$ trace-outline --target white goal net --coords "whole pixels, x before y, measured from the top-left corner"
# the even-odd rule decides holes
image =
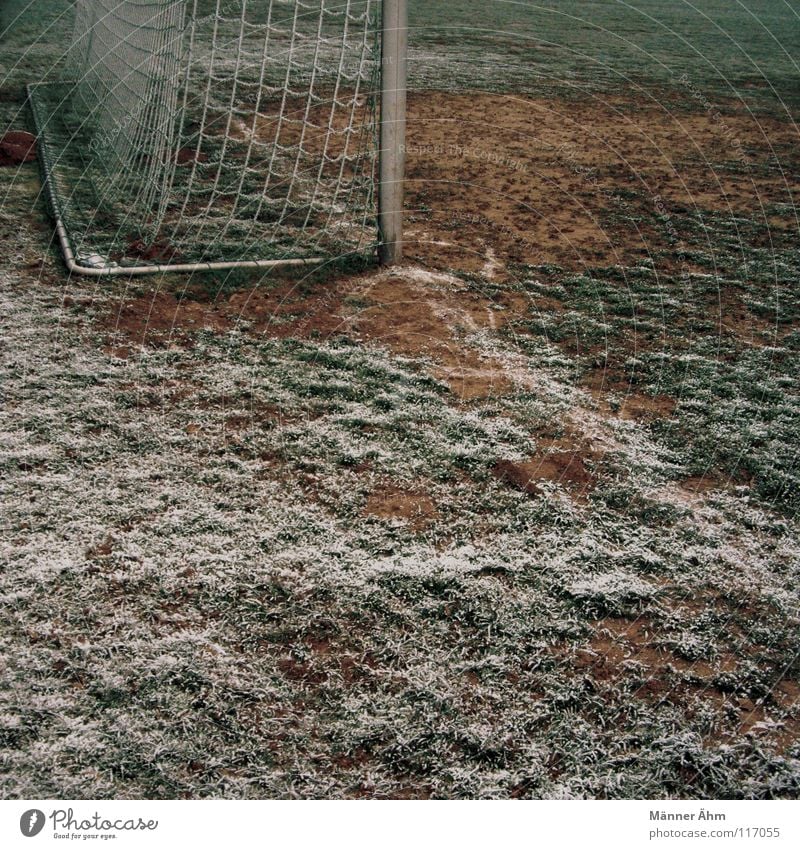
[[[376,243],[377,109],[380,63],[380,0],[77,0],[74,35],[69,54],[69,80],[31,88],[31,101],[39,128],[50,197],[77,265],[106,269],[189,264],[303,261],[339,254],[370,251]]]

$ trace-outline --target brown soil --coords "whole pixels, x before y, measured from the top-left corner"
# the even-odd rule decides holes
[[[171,344],[191,345],[191,334],[201,330],[208,329],[220,332],[228,330],[233,326],[229,317],[219,305],[183,299],[179,301],[174,294],[167,292],[156,292],[126,300],[119,305],[116,311],[108,314],[102,320],[103,326],[110,335],[108,351],[116,356],[125,357],[129,351],[128,345],[162,347]]]
[[[407,276],[402,273],[371,278],[358,294],[367,304],[353,316],[353,327],[362,338],[378,342],[398,354],[416,357],[423,356],[434,360],[433,374],[449,385],[454,394],[463,400],[489,397],[507,392],[512,384],[501,362],[480,353],[463,341],[463,336],[473,331],[500,326],[505,320],[494,311],[492,302],[470,291],[454,278],[419,279],[412,271]]]
[[[402,488],[389,484],[374,491],[369,497],[364,509],[364,515],[390,520],[397,519],[406,521],[413,530],[423,530],[435,520],[438,514],[434,502],[427,494]]]
[[[584,500],[594,484],[594,479],[586,469],[583,458],[579,454],[572,452],[560,452],[551,454],[546,454],[525,462],[499,461],[493,468],[493,472],[497,478],[514,488],[531,495],[538,495],[542,493],[540,485],[543,481],[556,482],[562,485],[580,500]]]
[[[590,669],[599,680],[614,679],[622,673],[621,665],[627,661],[634,661],[650,669],[664,668],[671,657],[669,653],[655,647],[652,636],[653,624],[648,618],[642,617],[635,620],[608,617],[597,622],[595,635],[591,638],[586,648],[578,650],[575,661],[576,669]]]
[[[777,238],[797,231],[797,219],[766,214],[764,210],[782,202],[790,207],[800,191],[800,170],[791,159],[798,142],[792,123],[741,113],[715,117],[702,112],[673,112],[649,102],[633,103],[630,97],[586,98],[582,103],[510,95],[424,91],[409,96],[407,151],[408,259],[436,269],[453,268],[505,279],[509,263],[556,264],[572,270],[594,265],[629,265],[661,249],[674,252],[667,223],[654,224],[654,212],[677,207],[746,215],[767,225]],[[280,123],[269,113],[279,105],[261,102],[257,121],[221,121],[217,130],[243,142],[273,140],[277,131],[284,146],[298,143],[306,103],[288,104],[288,120]],[[323,104],[312,109],[311,122],[303,139],[304,150],[314,157],[327,147],[327,156],[335,160],[345,139],[344,112],[333,115],[334,135],[327,134],[330,107]],[[765,174],[760,164],[775,161],[779,155],[782,168]],[[181,149],[178,162],[193,163],[196,151]]]
[[[627,674],[624,664],[637,664],[648,678],[635,693],[636,698],[659,702],[663,701],[687,705],[698,698],[714,705],[719,717],[717,732],[706,741],[709,745],[729,742],[744,733],[768,733],[779,750],[784,751],[800,739],[800,686],[794,681],[779,674],[768,699],[756,703],[747,698],[723,692],[713,683],[718,674],[734,672],[740,661],[733,652],[724,652],[712,662],[686,660],[658,643],[658,625],[646,616],[634,620],[612,617],[597,621],[594,635],[586,646],[578,650],[572,659],[573,668],[591,674],[595,680],[614,683]],[[780,722],[779,728],[765,732],[757,725],[771,720]],[[563,655],[563,649],[555,648],[556,655]]]
[[[786,170],[780,181],[744,166],[719,172],[709,163],[735,160],[727,131],[705,114],[676,114],[645,104],[631,111],[629,99],[587,100],[580,104],[510,96],[424,92],[410,97],[408,147],[408,268],[302,284],[284,280],[213,299],[199,288],[177,297],[166,291],[127,299],[101,321],[109,335],[106,350],[112,355],[125,357],[139,345],[190,345],[197,329],[226,332],[244,318],[256,334],[277,338],[326,339],[339,336],[383,346],[398,355],[427,359],[431,373],[446,384],[460,402],[489,398],[511,392],[521,379],[507,363],[481,350],[474,340],[541,311],[563,310],[561,302],[544,294],[530,297],[509,285],[513,263],[556,264],[575,271],[596,264],[631,264],[656,249],[674,252],[665,227],[631,225],[631,220],[652,221],[656,203],[694,205],[759,218],[764,197],[773,205],[800,191],[799,168]],[[576,500],[585,499],[595,483],[587,462],[598,458],[580,437],[565,444],[545,444],[524,463],[501,460],[494,469],[497,477],[523,492],[536,493],[542,480],[559,481]],[[620,366],[611,361],[589,372],[583,382],[604,416],[647,421],[674,413],[675,398],[640,394]],[[753,162],[772,161],[775,150],[790,150],[794,131],[787,123],[733,114],[724,118]],[[708,309],[719,314],[721,332],[734,334],[748,345],[769,340],[769,323],[750,314],[734,293],[725,293]],[[477,273],[497,285],[483,292],[442,270]],[[170,246],[131,244],[131,251],[143,258],[165,258]],[[793,222],[773,215],[767,224],[784,234]],[[626,340],[617,340],[616,360],[627,352]],[[178,160],[189,165],[194,154],[181,150]],[[261,136],[273,130],[263,121],[255,130]],[[230,420],[228,430],[233,434],[245,424]],[[231,132],[247,135],[247,127],[236,125]],[[622,398],[612,405],[611,393]]]
[[[712,162],[774,160],[774,149],[786,151],[795,139],[790,124],[746,115],[725,116],[725,126],[701,113],[674,114],[648,104],[631,111],[629,99],[586,100],[580,104],[512,96],[423,92],[410,97],[407,154],[408,259],[428,267],[480,273],[499,282],[509,277],[508,263],[555,264],[578,271],[588,264],[630,264],[658,249],[669,249],[666,229],[631,225],[637,209],[626,209],[628,219],[617,217],[620,189],[631,188],[648,204],[642,220],[651,220],[657,195],[663,201],[760,217],[765,198],[773,205],[800,192],[800,168],[779,179],[713,169]],[[428,354],[440,362],[439,374],[463,398],[481,397],[508,389],[501,370],[456,341],[452,320],[467,329],[492,327],[509,317],[525,317],[531,309],[561,309],[557,301],[509,293],[494,301],[465,290],[444,292],[400,278],[376,278],[360,293],[358,280],[348,292],[350,280],[321,286],[318,292],[301,298],[288,289],[238,293],[223,310],[239,309],[271,334],[327,335],[354,330],[352,310],[341,311],[342,301],[355,292],[371,301],[357,319],[360,336],[383,340],[394,350],[407,355]],[[736,301],[717,304],[722,329],[750,339],[770,324],[751,315]],[[166,259],[170,246],[131,244],[131,254],[146,259]],[[632,399],[620,413],[625,418],[665,413]],[[154,305],[176,328],[184,322],[179,312],[168,303]],[[782,233],[796,223],[771,216],[767,223]],[[275,131],[267,118],[255,128],[260,135]],[[733,135],[748,155],[728,149]],[[183,150],[178,158],[188,163],[194,154]],[[250,132],[237,124],[230,132]],[[291,134],[297,126],[288,123],[284,131]]]
[[[704,475],[692,476],[679,482],[679,486],[686,491],[690,493],[700,494],[720,490],[730,489],[733,484],[730,478],[712,471]]]
[[[630,394],[623,399],[618,415],[623,419],[634,420],[668,417],[673,413],[677,405],[676,400],[668,396],[653,396]]]
[[[487,397],[508,391],[512,384],[501,363],[484,356],[462,340],[463,334],[486,327],[499,327],[511,312],[503,310],[502,298],[496,304],[471,292],[455,278],[437,276],[433,284],[413,270],[362,276],[319,285],[309,292],[288,281],[273,287],[239,291],[215,302],[176,297],[173,293],[161,292],[131,298],[101,320],[110,337],[108,351],[125,356],[128,345],[191,344],[191,334],[202,328],[225,332],[242,317],[251,323],[252,333],[277,338],[325,339],[345,335],[355,339],[377,343],[400,355],[431,358],[433,375],[447,383],[457,397],[464,400]]]
[[[14,166],[35,161],[36,157],[36,138],[32,134],[22,131],[7,131],[0,139],[0,167]]]
[[[740,299],[735,292],[721,288],[709,310],[718,321],[720,335],[724,337],[733,337],[745,345],[752,346],[779,345],[783,336],[792,331],[791,327],[779,327],[776,320],[754,315]]]
[[[160,241],[153,243],[148,243],[136,238],[131,238],[124,253],[125,257],[151,262],[162,263],[178,263],[183,259],[175,248],[165,241]],[[120,254],[111,257],[114,261],[118,261],[124,256]]]
[[[587,441],[575,433],[569,432],[559,438],[541,438],[538,443],[538,450],[529,460],[522,462],[503,460],[496,463],[492,470],[495,477],[513,488],[533,496],[541,495],[541,483],[545,481],[558,483],[567,490],[572,498],[580,502],[585,502],[596,484],[596,477],[586,464],[601,459],[601,454],[592,448]]]
[[[423,92],[409,99],[408,165],[409,257],[436,267],[448,266],[478,272],[493,264],[501,277],[508,262],[551,263],[577,269],[596,264],[629,264],[669,246],[665,228],[633,224],[638,210],[649,220],[658,203],[755,216],[764,221],[763,206],[791,201],[800,191],[800,169],[769,177],[747,173],[750,162],[774,159],[774,150],[786,151],[796,144],[796,131],[787,123],[742,114],[726,116],[724,125],[701,113],[676,114],[647,103],[632,111],[629,99],[586,100],[580,104],[512,96]],[[769,226],[797,228],[796,221],[768,221]],[[739,163],[742,168],[722,170],[711,163]],[[731,148],[730,137],[735,137],[747,153]],[[608,213],[628,211],[627,221]],[[622,193],[633,189],[639,199]]]
[[[365,97],[352,104],[353,91],[341,89],[337,96],[338,103],[348,105],[334,108],[334,100],[310,105],[305,98],[291,98],[284,103],[281,99],[260,101],[256,118],[250,114],[255,104],[240,103],[239,108],[249,116],[243,119],[235,118],[229,124],[227,120],[220,120],[212,127],[205,128],[212,134],[225,135],[247,145],[252,139],[256,142],[251,152],[250,166],[258,168],[261,164],[259,157],[268,162],[272,154],[272,145],[276,142],[283,147],[302,145],[303,152],[316,161],[324,150],[327,160],[323,172],[330,176],[338,173],[341,164],[335,159],[345,153],[351,156],[358,150],[359,139],[348,131],[349,126],[357,126],[370,123],[371,105]]]
[[[197,163],[204,163],[208,161],[208,155],[201,151],[199,151],[195,148],[183,147],[178,150],[176,157],[176,163],[182,166]]]
[[[607,367],[590,370],[581,380],[582,386],[588,390],[598,404],[599,408],[607,415],[614,415],[625,420],[638,420],[647,421],[672,416],[677,406],[677,400],[669,396],[661,395],[647,395],[633,391],[629,376],[617,369]],[[623,396],[614,407],[607,401],[610,393]]]

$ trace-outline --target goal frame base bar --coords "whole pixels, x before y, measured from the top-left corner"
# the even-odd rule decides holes
[[[37,154],[46,196],[55,224],[55,228],[65,265],[70,273],[98,278],[124,276],[139,276],[155,274],[213,272],[240,269],[265,270],[298,267],[316,267],[335,260],[331,257],[290,258],[266,260],[215,261],[166,264],[121,265],[107,262],[89,263],[76,255],[65,224],[59,199],[54,184],[52,158],[46,130],[36,106],[36,89],[50,85],[49,83],[27,84],[26,89],[28,105],[32,115],[37,142]]]

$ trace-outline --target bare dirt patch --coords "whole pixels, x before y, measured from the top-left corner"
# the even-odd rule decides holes
[[[156,292],[125,300],[118,308],[101,319],[103,327],[109,334],[109,351],[116,356],[125,355],[125,342],[138,346],[162,347],[171,344],[191,344],[191,335],[201,330],[226,331],[232,327],[231,320],[218,305],[182,299],[178,300],[174,294],[169,292]]]
[[[625,420],[650,421],[660,418],[668,418],[674,413],[677,406],[677,400],[671,396],[642,394],[633,390],[630,376],[615,368],[604,367],[590,370],[582,378],[581,385],[588,390],[604,414],[613,415]],[[613,405],[609,402],[608,397],[612,393],[623,396]]]
[[[436,269],[457,269],[501,280],[508,276],[508,263],[555,264],[571,270],[597,265],[631,264],[661,250],[670,251],[669,227],[653,224],[654,210],[666,206],[752,216],[780,235],[796,229],[796,218],[766,211],[782,201],[790,209],[800,189],[800,170],[789,167],[797,130],[789,123],[745,113],[725,114],[724,119],[701,112],[676,112],[647,100],[633,104],[629,98],[587,98],[581,102],[492,94],[424,91],[409,98],[407,153],[408,258]],[[248,123],[240,121],[219,128],[244,141],[272,139],[279,125],[266,114]],[[334,157],[342,138],[309,133],[303,142],[308,151],[318,155],[328,144],[327,156]],[[161,258],[169,246],[133,245],[135,256]],[[297,124],[290,122],[280,126],[282,144],[297,144]],[[768,172],[752,166],[775,160],[778,150],[784,168]],[[183,149],[177,155],[181,163],[194,161],[197,152]],[[326,129],[329,115],[321,113],[310,116]],[[267,114],[271,104],[262,103],[259,108]]]
[[[435,504],[428,494],[421,492],[402,488],[392,484],[388,484],[374,491],[369,497],[363,511],[365,516],[372,516],[388,520],[401,520],[407,522],[413,530],[423,530],[432,523],[438,515]]]
[[[712,470],[702,475],[691,476],[680,481],[679,486],[688,493],[698,495],[720,490],[727,490],[732,488],[734,484],[730,478],[718,472]]]
[[[457,278],[441,275],[434,276],[412,269],[368,279],[358,293],[367,304],[353,316],[353,326],[361,337],[384,344],[396,353],[407,356],[423,356],[433,360],[432,373],[447,384],[461,400],[489,397],[507,392],[512,385],[502,363],[475,350],[464,337],[475,331],[498,328],[505,319],[496,312],[493,301],[468,290]]]
[[[720,288],[710,310],[718,323],[720,334],[724,337],[732,337],[748,346],[778,345],[783,335],[791,331],[791,328],[779,328],[776,320],[754,315],[742,301],[738,294],[728,289]]]
[[[780,202],[790,204],[800,189],[797,173],[766,175],[750,166],[796,144],[796,131],[790,124],[746,114],[726,115],[724,123],[702,112],[676,113],[644,101],[632,110],[630,100],[607,98],[574,103],[514,96],[425,92],[412,97],[409,104],[408,168],[409,251],[413,258],[435,268],[452,267],[480,273],[489,261],[501,277],[507,263],[557,264],[570,269],[600,264],[630,264],[669,246],[664,228],[646,224],[658,202],[735,214],[748,213],[769,224],[763,207]]]
[[[268,162],[272,154],[272,146],[276,143],[285,149],[302,145],[303,155],[312,160],[324,154],[327,158],[324,168],[326,174],[337,174],[341,166],[337,158],[345,154],[352,157],[360,141],[350,128],[370,125],[373,110],[367,97],[357,96],[352,89],[339,88],[335,99],[320,103],[308,104],[306,97],[291,97],[285,100],[261,98],[258,104],[254,102],[241,102],[238,107],[245,118],[234,118],[230,123],[224,118],[206,125],[205,131],[211,135],[232,138],[245,144],[254,143],[250,161],[251,167],[260,165],[259,158]]]
[[[634,620],[614,617],[608,617],[597,622],[595,628],[595,633],[586,647],[577,651],[575,664],[577,669],[589,669],[602,680],[613,679],[620,675],[622,664],[629,661],[634,661],[649,669],[663,669],[670,658],[669,653],[656,647],[653,636],[654,624],[648,617],[640,617]],[[661,682],[655,682],[656,689],[661,690]]]
[[[494,476],[512,488],[533,496],[542,494],[542,483],[547,482],[557,483],[564,487],[575,501],[585,502],[596,484],[596,477],[586,464],[599,459],[600,455],[585,442],[574,436],[568,436],[560,438],[543,440],[534,456],[523,462],[504,460],[497,462],[492,469]]]
[[[768,698],[755,701],[744,695],[721,690],[717,683],[718,675],[734,673],[742,659],[730,652],[723,652],[713,662],[701,660],[690,661],[665,648],[659,637],[659,625],[646,615],[635,619],[608,617],[597,622],[594,634],[585,646],[578,649],[571,658],[573,669],[590,675],[598,682],[606,682],[614,686],[628,676],[630,668],[638,668],[644,680],[634,693],[635,697],[649,701],[679,704],[692,711],[699,701],[712,705],[717,716],[715,733],[709,734],[705,742],[709,745],[731,742],[749,733],[769,738],[778,751],[784,752],[800,739],[800,719],[797,708],[800,703],[800,688],[795,681],[783,675],[778,676]],[[555,650],[557,655],[563,654],[563,648]]]
[[[111,260],[118,261],[124,257],[150,262],[163,263],[177,263],[183,260],[179,252],[168,242],[163,240],[149,243],[135,237],[131,237],[124,253],[111,255]]]
[[[516,384],[505,364],[481,351],[469,337],[497,331],[509,322],[529,317],[532,310],[561,311],[561,302],[542,294],[532,298],[504,287],[514,263],[559,265],[567,270],[582,270],[588,265],[632,264],[656,250],[675,251],[666,228],[651,225],[655,199],[758,216],[765,196],[774,204],[800,188],[795,177],[757,179],[744,161],[719,173],[711,163],[730,159],[730,133],[722,133],[719,122],[702,113],[675,114],[649,103],[633,110],[629,100],[587,100],[581,103],[497,95],[421,92],[410,98],[408,146],[408,255],[410,262],[443,272],[426,273],[420,267],[332,280],[310,287],[282,281],[269,288],[243,289],[212,301],[160,292],[127,301],[103,322],[110,333],[108,352],[124,356],[129,345],[189,344],[196,329],[225,331],[244,319],[255,333],[280,338],[328,339],[339,335],[383,345],[399,355],[428,358],[432,374],[447,384],[459,399],[467,401],[508,393]],[[622,371],[606,368],[589,373],[584,383],[605,414],[645,421],[673,414],[674,399],[637,394]],[[771,158],[775,146],[788,150],[793,128],[774,120],[733,114],[725,119],[741,145],[735,155],[758,161]],[[720,329],[754,343],[768,338],[768,325],[727,296],[717,305]],[[489,297],[443,270],[478,274],[500,286]],[[168,246],[134,245],[140,256],[160,255]],[[625,395],[613,408],[605,402],[609,391]],[[617,339],[614,357],[625,353],[629,340]],[[577,465],[552,470],[569,480]],[[233,132],[250,133],[253,128],[233,127]],[[270,130],[256,123],[255,134]]]
[[[700,592],[682,600],[681,605],[698,616],[710,606],[730,616],[724,629],[730,640],[730,648],[720,650],[713,660],[688,659],[665,647],[659,624],[645,615],[634,620],[610,617],[599,621],[587,648],[578,651],[577,666],[590,670],[601,678],[616,680],[623,673],[622,664],[631,661],[641,665],[648,678],[635,694],[640,698],[662,700],[687,705],[698,699],[712,703],[718,711],[718,729],[706,742],[711,745],[732,741],[745,732],[769,737],[780,752],[784,751],[800,739],[800,688],[779,662],[774,671],[774,680],[768,695],[758,699],[722,686],[720,676],[732,676],[749,657],[758,658],[762,665],[768,662],[768,649],[749,643],[750,628],[736,621],[734,612],[753,621],[763,621],[765,616],[764,601],[756,597],[735,599],[715,593]]]
[[[676,399],[666,396],[652,396],[637,394],[629,394],[622,401],[618,414],[622,419],[631,420],[644,420],[667,417],[671,416],[677,405]]]
[[[512,384],[502,363],[475,350],[467,338],[471,332],[499,327],[511,313],[501,305],[470,291],[460,279],[408,268],[342,279],[305,289],[292,282],[282,282],[274,287],[243,290],[213,301],[194,300],[165,292],[147,294],[125,301],[101,320],[110,335],[107,352],[125,356],[125,344],[158,346],[190,343],[191,333],[203,329],[223,332],[245,319],[253,333],[274,338],[328,339],[340,336],[377,343],[398,354],[431,359],[431,372],[450,386],[455,395],[464,400],[487,397],[508,391]]]

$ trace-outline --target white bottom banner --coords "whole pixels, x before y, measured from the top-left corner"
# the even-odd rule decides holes
[[[533,801],[529,802],[411,801],[338,802],[334,801],[0,801],[0,846],[11,847],[93,842],[119,847],[186,847],[190,846],[271,847],[341,846],[356,849],[441,846],[470,847],[548,847],[561,845],[616,849],[628,847],[800,847],[800,802],[763,802]]]

